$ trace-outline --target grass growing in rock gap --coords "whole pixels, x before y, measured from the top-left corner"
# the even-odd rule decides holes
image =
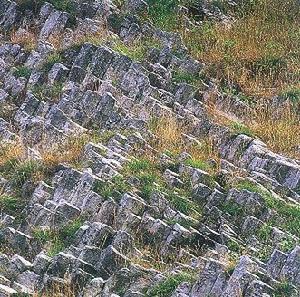
[[[112,49],[117,52],[130,58],[134,61],[138,62],[142,62],[146,57],[147,53],[149,50],[149,48],[161,48],[161,45],[159,41],[154,38],[150,38],[131,42],[125,43],[121,40],[119,38],[115,38],[112,44]]]
[[[54,64],[63,62],[62,61],[62,58],[59,52],[54,52],[47,57],[45,61],[41,67],[42,70],[47,73],[48,72],[50,71]]]
[[[130,185],[127,182],[122,176],[114,176],[111,181],[97,180],[94,185],[93,190],[94,191],[104,198],[107,199],[111,197],[112,198],[119,199],[121,196],[123,194],[130,191],[131,189]]]
[[[17,44],[22,46],[25,50],[25,51],[30,52],[36,48],[37,44],[37,35],[35,32],[29,31],[18,33],[14,31],[13,30],[10,36],[10,39],[13,44]]]
[[[300,20],[300,7],[297,0],[279,1],[270,0],[254,1],[242,1],[234,8],[225,7],[222,3],[221,10],[234,16],[237,20],[229,25],[204,19],[200,26],[196,25],[188,28],[182,16],[178,11],[180,4],[191,8],[196,1],[182,0],[170,0],[166,1],[148,0],[149,8],[148,18],[157,26],[170,31],[174,31],[180,34],[193,57],[206,65],[204,76],[215,78],[230,90],[232,85],[237,85],[239,90],[236,94],[240,99],[251,97],[264,98],[270,98],[274,95],[282,94],[294,104],[299,104],[300,52],[299,24]],[[294,107],[290,112],[283,111],[280,116],[274,116],[275,110],[269,112],[259,106],[254,107],[254,113],[248,116],[252,120],[247,123],[248,128],[243,128],[242,133],[258,136],[270,146],[272,150],[294,157],[300,158],[298,147],[300,140],[300,120]],[[186,80],[197,84],[197,79],[174,73],[174,79],[178,81]],[[219,7],[220,1],[212,3]]]
[[[295,287],[291,284],[287,282],[282,282],[284,283],[280,283],[277,285],[275,287],[274,297],[279,297],[294,296],[293,294],[297,293],[297,291]]]
[[[93,135],[84,135],[80,137],[72,137],[57,145],[43,150],[41,150],[41,159],[35,160],[27,158],[24,149],[21,144],[17,143],[4,145],[0,146],[0,174],[9,180],[15,195],[18,200],[23,187],[27,182],[34,184],[41,180],[48,180],[54,173],[57,166],[62,163],[67,163],[74,167],[81,167],[81,157],[84,146],[93,138]]]
[[[197,277],[194,274],[186,272],[182,272],[177,274],[167,276],[167,278],[160,283],[155,286],[146,293],[146,297],[157,297],[155,296],[164,297],[168,297],[172,295],[172,294],[175,290],[181,283],[186,282],[192,283],[196,281]]]
[[[254,136],[252,130],[248,127],[245,125],[239,122],[232,122],[230,126],[231,130],[232,128],[233,133],[239,135],[237,134],[242,134],[252,137]]]
[[[57,102],[60,100],[63,90],[63,84],[61,83],[55,83],[52,85],[45,85],[45,84],[40,86],[38,85],[34,86],[31,91],[36,98],[42,101],[44,101],[48,100],[53,102]]]
[[[183,213],[184,214],[199,218],[201,211],[200,207],[194,202],[190,200],[191,194],[191,190],[189,187],[189,182],[186,183],[187,189],[182,189],[170,187],[166,184],[163,177],[164,169],[160,167],[160,165],[156,163],[156,161],[143,158],[134,160],[128,163],[124,170],[124,176],[134,176],[138,178],[139,182],[138,188],[139,194],[142,198],[148,200],[154,192],[159,191],[165,194],[165,196],[168,200],[173,208]]]
[[[300,209],[299,205],[291,204],[272,195],[269,191],[258,186],[252,182],[247,180],[243,180],[238,183],[235,187],[240,190],[247,190],[253,192],[259,193],[263,197],[266,207],[275,210],[280,218],[279,220],[274,218],[270,219],[268,223],[275,226],[279,225],[282,229],[291,233],[299,237],[300,235],[300,223],[299,219],[300,215]]]
[[[190,73],[182,71],[174,71],[172,74],[172,81],[175,83],[186,83],[191,85],[195,85],[196,86],[200,84],[200,79],[199,75],[190,74]]]
[[[15,2],[19,5],[20,11],[24,11],[29,10],[35,13],[36,14],[38,14],[41,8],[45,2],[51,3],[56,9],[70,13],[72,15],[75,13],[76,9],[74,2],[71,0],[46,0],[48,1],[42,0],[18,0]]]
[[[24,206],[24,201],[20,198],[19,197],[2,194],[1,196],[0,194],[0,211],[1,213],[5,213],[10,215],[15,216],[22,211],[22,210]]]
[[[83,224],[84,221],[83,218],[79,218],[71,222],[60,228],[50,229],[37,229],[33,230],[33,236],[41,245],[46,247],[49,256],[53,256],[57,254],[67,247],[71,244],[75,237],[74,237],[76,233],[80,228]]]
[[[154,118],[150,121],[149,128],[155,136],[156,138],[151,141],[151,146],[161,153],[167,152],[172,157],[176,156],[183,152],[187,152],[191,155],[191,159],[188,161],[190,165],[197,165],[192,167],[198,168],[196,166],[201,164],[206,167],[206,169],[210,171],[210,173],[218,169],[220,159],[218,153],[213,144],[209,139],[204,139],[200,142],[196,142],[188,146],[184,136],[187,132],[187,128],[182,122],[178,121],[175,117],[169,116],[164,116],[160,118]],[[207,162],[209,159],[214,160],[216,164],[216,168],[209,166]],[[207,166],[203,165],[207,163]]]
[[[29,79],[30,76],[32,71],[28,67],[24,66],[18,66],[13,73],[15,76],[19,78],[19,77],[23,77],[27,79]]]

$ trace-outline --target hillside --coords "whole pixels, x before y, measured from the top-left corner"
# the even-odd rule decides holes
[[[51,0],[0,0],[0,296],[67,297],[300,297],[300,2],[296,0]]]

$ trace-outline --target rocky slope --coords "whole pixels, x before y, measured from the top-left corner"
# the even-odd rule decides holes
[[[233,96],[226,96],[218,91],[213,81],[202,82],[196,87],[182,78],[199,73],[205,66],[191,57],[178,35],[160,30],[146,20],[147,3],[141,0],[129,0],[119,4],[103,0],[75,1],[19,1],[0,0],[0,186],[0,296],[82,296],[86,297],[99,296],[210,296],[236,297],[300,296],[300,161],[273,152],[260,140],[233,130],[221,124],[213,112],[211,98],[215,98],[213,107],[236,118],[246,116],[251,107]],[[202,12],[219,21],[231,21],[216,8],[204,7]]]

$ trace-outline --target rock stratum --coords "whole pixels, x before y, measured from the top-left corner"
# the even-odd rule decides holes
[[[300,161],[272,151],[261,139],[235,131],[221,122],[214,110],[242,119],[250,112],[251,106],[233,96],[228,96],[219,91],[214,81],[204,80],[197,87],[179,77],[196,75],[206,66],[192,57],[178,35],[157,28],[145,19],[149,4],[141,0],[131,0],[115,3],[103,0],[73,1],[23,1],[0,0],[0,218],[0,296],[78,296],[87,297],[106,296],[235,297],[300,296]],[[219,22],[231,22],[231,18],[210,6],[203,8],[202,13]]]

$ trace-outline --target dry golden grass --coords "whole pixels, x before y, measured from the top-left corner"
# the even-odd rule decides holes
[[[249,116],[249,120],[244,123],[245,129],[243,130],[248,130],[253,137],[257,137],[267,144],[270,149],[275,152],[293,158],[300,159],[300,153],[299,149],[300,141],[300,120],[299,115],[295,112],[295,108],[291,106],[287,106],[281,110],[276,110],[265,105],[260,105],[256,108],[253,111]],[[232,124],[236,122],[226,114],[216,109],[209,109],[210,114],[217,123],[225,126],[232,127]],[[239,132],[243,134],[243,131]]]
[[[294,84],[298,83],[300,63],[299,57],[300,53],[300,40],[299,36],[300,8],[296,0],[279,1],[269,0],[262,0],[252,7],[254,8],[246,14],[238,18],[236,22],[229,26],[222,24],[205,22],[200,28],[193,30],[179,29],[186,43],[189,47],[193,56],[202,61],[208,66],[208,74],[227,81],[237,82],[246,94],[264,96],[269,96],[277,92],[277,93]]]
[[[22,46],[23,46],[26,51],[31,51],[35,49],[37,45],[37,34],[32,31],[28,30],[20,32],[14,31],[13,30],[10,36],[10,39],[12,43],[21,45]]]
[[[12,160],[17,160],[21,158],[24,154],[24,147],[19,143],[12,143],[14,144],[9,144],[1,145],[0,150],[0,167],[4,165]]]
[[[103,26],[101,26],[98,30],[94,32],[90,32],[82,31],[81,28],[76,28],[72,34],[71,38],[67,38],[67,40],[64,40],[64,35],[62,34],[53,34],[49,36],[48,41],[49,42],[53,45],[55,49],[59,50],[63,50],[70,47],[75,46],[79,46],[86,42],[91,43],[95,45],[100,45],[102,44],[110,38],[113,38],[109,34],[108,30]]]
[[[287,108],[278,115],[278,117],[274,117],[274,111],[262,108],[255,111],[254,120],[249,125],[254,134],[261,138],[273,151],[281,153],[291,157],[300,159],[300,153],[299,149],[300,141],[300,119],[291,108]]]
[[[41,152],[42,159],[44,167],[48,168],[52,168],[62,163],[66,163],[71,164],[76,167],[78,167],[80,163],[83,149],[86,144],[90,138],[86,135],[79,137],[72,137],[68,139],[64,142],[55,146],[51,147],[50,149],[46,149]]]
[[[163,116],[163,117],[154,119],[150,125],[150,130],[152,131],[156,138],[151,142],[151,146],[160,153],[165,152],[170,152],[175,155],[185,152],[189,153],[194,161],[206,161],[209,159],[213,159],[219,163],[220,158],[214,146],[213,142],[209,139],[203,139],[197,143],[188,143],[188,142],[183,135],[188,134],[188,128],[185,124],[180,122],[173,116]]]
[[[158,118],[153,119],[151,125],[150,123],[150,128],[157,138],[152,144],[154,148],[161,152],[168,151],[176,153],[180,153],[185,146],[182,134],[187,132],[184,126],[177,121],[175,117],[169,116]]]
[[[71,283],[71,281],[67,279],[63,284],[57,284],[53,285],[53,287],[45,292],[39,293],[41,292],[37,292],[33,294],[33,297],[75,297],[76,295],[74,287]]]

